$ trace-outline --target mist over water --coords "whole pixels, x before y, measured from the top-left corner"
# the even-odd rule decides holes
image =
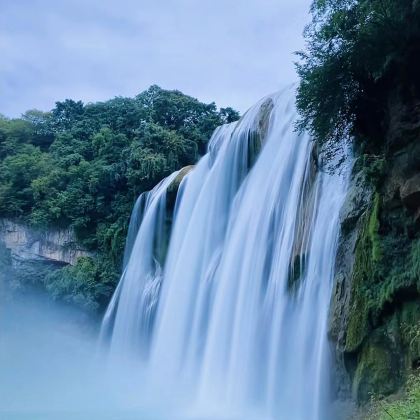
[[[33,295],[1,302],[0,319],[0,418],[23,418],[26,412],[28,417],[38,412],[58,412],[85,408],[93,403],[89,394],[92,390],[91,357],[95,349],[94,326],[87,323],[86,317],[68,308],[62,308],[41,297]],[[22,417],[16,414],[21,413]]]
[[[106,375],[98,351],[98,322],[86,314],[75,309],[52,302],[44,296],[35,294],[0,300],[0,420],[108,420],[122,420],[157,419],[156,413],[144,412],[139,404],[123,396]]]

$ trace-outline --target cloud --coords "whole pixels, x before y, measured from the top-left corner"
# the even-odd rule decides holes
[[[303,47],[302,30],[308,19],[310,0],[249,0],[242,2],[235,0],[92,0],[88,1],[76,0],[23,0],[18,2],[6,0],[0,18],[0,46],[2,57],[0,64],[0,112],[10,116],[17,116],[30,108],[51,109],[55,101],[67,98],[79,99],[88,102],[107,99],[118,95],[133,96],[154,83],[166,88],[176,88],[207,102],[214,101],[221,106],[233,106],[243,111],[262,96],[296,80],[293,64],[293,51]]]

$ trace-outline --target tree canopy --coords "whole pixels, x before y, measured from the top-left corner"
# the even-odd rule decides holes
[[[386,87],[398,84],[407,95],[411,89],[419,90],[418,65],[420,54],[420,2],[416,0],[314,0],[311,9],[313,18],[305,31],[307,50],[299,53],[300,61],[297,66],[301,80],[298,92],[297,105],[301,114],[300,127],[308,129],[320,143],[328,143],[330,147],[336,146],[339,141],[355,134],[360,135],[372,145],[380,136],[385,128],[374,122],[384,122],[388,100],[385,96],[391,90]]]
[[[70,292],[68,279],[71,275],[80,280],[76,287],[82,288],[85,268],[100,283],[107,286],[102,288],[104,300],[118,277],[129,216],[134,202],[140,193],[150,189],[164,177],[184,166],[192,164],[204,153],[213,130],[218,126],[239,119],[238,113],[230,108],[217,109],[215,103],[205,104],[178,91],[164,90],[157,86],[152,87],[133,98],[117,97],[108,101],[87,104],[69,99],[57,103],[51,112],[31,110],[18,119],[0,118],[0,217],[19,219],[37,228],[58,227],[70,227],[74,229],[81,243],[89,249],[97,251],[98,258],[92,263],[84,260],[75,268],[67,268],[49,277],[47,287],[51,290],[57,287],[53,294],[58,296]],[[97,289],[94,293],[86,292],[86,304],[90,305],[99,300]],[[84,293],[77,292],[78,302]]]

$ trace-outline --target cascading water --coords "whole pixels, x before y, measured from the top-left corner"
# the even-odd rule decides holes
[[[152,191],[141,195],[137,201],[132,212],[124,257],[124,271],[104,318],[101,334],[103,340],[111,339],[110,356],[115,364],[133,360],[132,356],[139,352],[147,353],[148,349],[149,339],[153,324],[155,307],[162,278],[162,271],[161,267],[165,245],[165,237],[167,233],[165,227],[166,203],[166,193],[168,187],[179,173],[175,172],[156,186]]]
[[[110,366],[123,375],[141,377],[142,395],[156,395],[161,404],[175,402],[181,415],[228,416],[283,419],[292,420],[326,419],[329,396],[329,349],[326,330],[336,248],[339,231],[339,212],[346,192],[346,176],[327,174],[317,170],[310,136],[297,134],[293,128],[296,115],[292,95],[283,93],[266,98],[249,110],[239,122],[223,126],[216,130],[209,144],[209,151],[183,180],[179,188],[172,229],[163,274],[155,249],[163,246],[162,226],[165,222],[165,194],[179,174],[172,174],[143,199],[141,224],[134,218],[129,232],[138,231],[132,249],[129,240],[127,247],[129,256],[124,273],[106,314],[103,329],[109,337]]]

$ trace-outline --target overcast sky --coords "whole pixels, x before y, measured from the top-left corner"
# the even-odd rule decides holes
[[[231,106],[244,111],[262,96],[277,90],[296,80],[293,52],[303,47],[302,30],[309,19],[308,12],[311,0],[0,0],[0,112],[13,118],[30,109],[50,110],[57,100],[68,98],[90,102],[109,99],[115,96],[134,96],[152,84],[157,84],[164,88],[180,90],[206,102],[215,101],[218,106]]]

